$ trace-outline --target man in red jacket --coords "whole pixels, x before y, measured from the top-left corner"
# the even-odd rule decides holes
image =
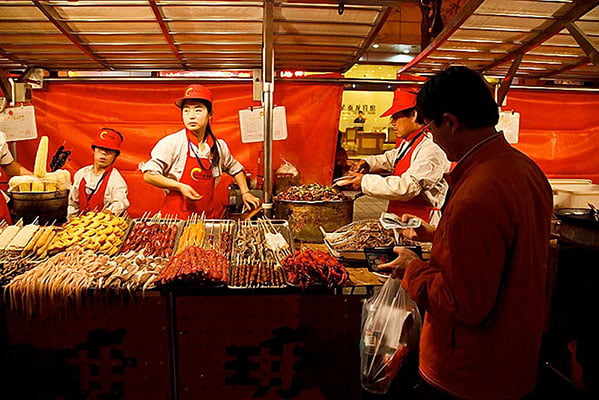
[[[530,393],[535,387],[542,334],[548,311],[548,285],[547,260],[552,202],[552,191],[543,173],[533,161],[507,143],[502,133],[494,130],[498,119],[498,108],[483,78],[475,72],[464,67],[451,67],[429,80],[418,93],[417,108],[425,123],[429,123],[434,140],[446,153],[449,160],[458,163],[448,176],[449,194],[437,229],[426,223],[406,236],[422,240],[432,240],[431,258],[425,263],[409,250],[397,247],[398,258],[386,265],[395,277],[403,277],[402,284],[409,294],[426,312],[420,341],[419,372],[424,381],[443,394],[466,399],[517,399]]]

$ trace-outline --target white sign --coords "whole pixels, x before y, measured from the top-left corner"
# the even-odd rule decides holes
[[[519,126],[520,114],[516,112],[512,111],[500,111],[498,124],[496,126],[496,131],[503,131],[505,137],[508,143],[518,143],[519,135]]]
[[[264,113],[263,108],[244,109],[239,111],[239,117],[242,143],[250,143],[261,142],[264,140],[263,125]],[[274,125],[273,140],[285,140],[288,136],[286,122],[286,111],[284,106],[275,106],[273,112]]]
[[[8,141],[16,141],[33,139],[37,139],[37,130],[35,118],[34,105],[29,105],[27,106],[19,106],[5,109],[0,115],[0,131],[5,132]]]

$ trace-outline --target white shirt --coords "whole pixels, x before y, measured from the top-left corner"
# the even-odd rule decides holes
[[[9,150],[5,132],[0,131],[0,165],[4,165],[3,166],[11,164],[14,160],[13,156],[12,155]]]
[[[450,170],[450,164],[443,150],[430,139],[425,137],[415,148],[412,154],[409,168],[400,176],[390,176],[384,177],[371,173],[376,172],[393,172],[397,156],[410,144],[406,140],[397,148],[387,151],[380,155],[366,157],[365,161],[370,165],[370,173],[363,176],[361,187],[363,193],[375,197],[390,200],[408,201],[420,194],[430,203],[433,208],[439,208],[443,205],[448,188],[448,184],[442,176]],[[440,212],[434,212],[429,223],[436,225],[440,217]]]
[[[103,202],[104,206],[115,214],[119,214],[127,210],[130,204],[127,197],[128,191],[127,185],[119,171],[114,167],[108,180]],[[79,212],[79,189],[82,179],[85,178],[86,182],[86,191],[90,192],[95,189],[103,173],[97,174],[93,173],[93,164],[79,169],[74,176],[74,182],[70,189],[68,211],[69,217]]]
[[[162,138],[154,147],[151,152],[151,159],[144,163],[139,163],[139,169],[144,173],[148,172],[158,174],[179,181],[183,173],[187,159],[188,154],[190,150],[190,145],[184,128],[182,130]],[[212,174],[216,179],[214,184],[218,183],[218,179],[224,171],[231,175],[235,175],[244,169],[243,165],[233,157],[225,141],[221,139],[217,139],[217,144],[220,156],[220,163],[212,168]],[[190,144],[193,150],[199,158],[211,159],[210,146],[205,142],[198,145]]]

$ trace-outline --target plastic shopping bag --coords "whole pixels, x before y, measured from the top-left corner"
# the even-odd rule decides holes
[[[362,309],[362,328],[360,345],[361,357],[361,384],[365,390],[375,393],[386,393],[391,383],[399,371],[406,367],[408,355],[417,350],[421,327],[421,317],[416,304],[401,286],[401,280],[389,278],[379,292],[364,301]]]
[[[280,155],[281,160],[282,162],[281,166],[277,169],[275,173],[281,175],[289,175],[294,177],[298,175],[300,173],[299,172],[295,166],[288,161],[287,161],[283,155]]]

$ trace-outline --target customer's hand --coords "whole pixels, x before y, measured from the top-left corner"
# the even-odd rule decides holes
[[[409,214],[403,214],[400,218],[402,222],[407,223],[410,219],[415,218],[421,220],[421,226],[417,228],[413,228],[401,229],[399,231],[403,237],[407,239],[412,240],[423,242],[431,242],[432,240],[435,229],[435,227],[426,222],[420,218],[416,216]]]
[[[404,273],[411,261],[415,259],[419,259],[418,255],[412,251],[404,247],[396,246],[393,250],[399,256],[391,261],[387,263],[379,264],[376,270],[387,271],[391,272],[391,277],[400,279],[403,278]]]

